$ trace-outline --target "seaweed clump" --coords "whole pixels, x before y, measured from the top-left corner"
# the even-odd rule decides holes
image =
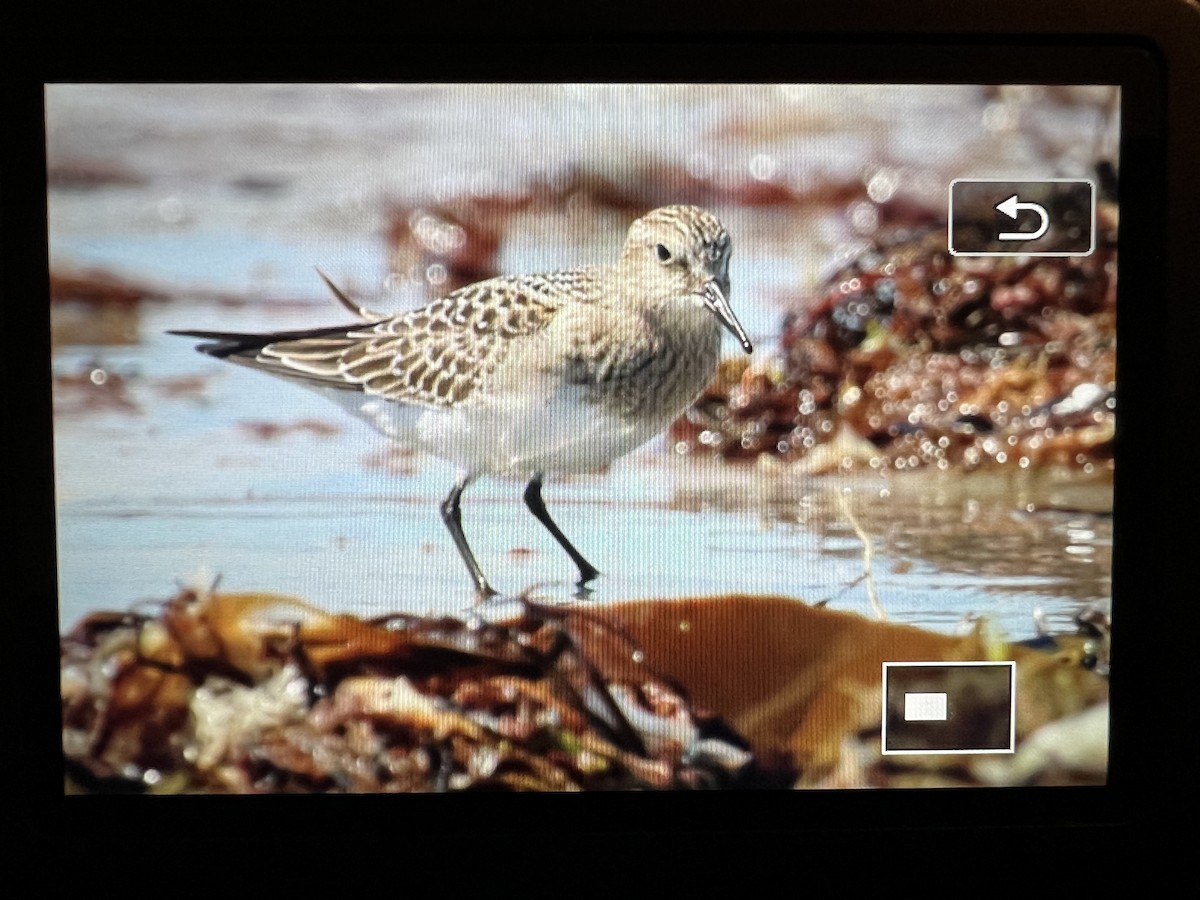
[[[221,594],[186,590],[151,613],[94,613],[61,639],[63,742],[68,791],[219,793],[678,789],[790,784],[794,771],[761,767],[748,745],[720,720],[693,708],[681,690],[647,668],[626,636],[596,616],[522,600],[519,614],[500,623],[403,615],[370,620],[323,612],[296,600],[260,594]]]
[[[956,257],[947,253],[945,229],[903,231],[877,241],[831,275],[808,306],[786,318],[776,352],[757,363],[727,362],[689,412],[672,426],[671,438],[678,453],[708,453],[727,459],[755,458],[762,454],[804,463],[814,471],[866,462],[873,468],[1006,469],[1057,465],[1090,473],[1111,471],[1115,428],[1115,382],[1116,210],[1104,204],[1099,208],[1096,250],[1088,257]]]

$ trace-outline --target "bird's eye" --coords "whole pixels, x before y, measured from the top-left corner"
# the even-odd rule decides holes
[[[666,262],[670,260],[672,255],[668,249],[664,244],[660,243],[656,245],[655,251],[659,260],[663,262]]]

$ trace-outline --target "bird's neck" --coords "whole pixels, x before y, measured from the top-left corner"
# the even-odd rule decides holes
[[[693,301],[690,297],[680,297],[647,303],[644,312],[646,318],[656,330],[674,342],[689,343],[699,341],[720,343],[720,325],[709,310]]]

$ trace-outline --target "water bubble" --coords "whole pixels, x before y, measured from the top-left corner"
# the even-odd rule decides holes
[[[982,123],[985,129],[992,131],[998,131],[1011,130],[1017,123],[1017,114],[1015,110],[1003,102],[996,102],[988,105],[984,110],[982,116]]]
[[[751,160],[749,166],[750,173],[753,178],[759,181],[768,181],[772,179],[776,172],[776,160],[771,156],[764,154],[757,154]]]
[[[877,171],[867,183],[867,194],[874,202],[881,203],[888,201],[895,193],[900,183],[899,173],[892,169],[885,168]]]
[[[878,229],[880,222],[879,210],[874,204],[864,201],[858,201],[849,207],[849,220],[852,227],[856,232],[864,235],[873,233]]]

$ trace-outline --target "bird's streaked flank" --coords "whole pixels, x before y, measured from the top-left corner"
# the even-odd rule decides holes
[[[633,223],[616,264],[486,280],[460,289],[419,309],[387,318],[356,306],[325,278],[340,303],[364,321],[356,325],[257,335],[193,331],[173,333],[206,339],[197,349],[317,389],[400,444],[447,460],[459,467],[456,482],[440,508],[442,516],[481,598],[494,594],[468,544],[461,525],[461,497],[467,485],[483,474],[527,479],[524,503],[576,563],[581,588],[599,574],[553,522],[541,497],[544,477],[597,470],[648,440],[681,414],[709,382],[718,361],[722,326],[734,335],[748,354],[752,345],[728,304],[730,237],[713,214],[693,206],[670,206],[654,210]]]

